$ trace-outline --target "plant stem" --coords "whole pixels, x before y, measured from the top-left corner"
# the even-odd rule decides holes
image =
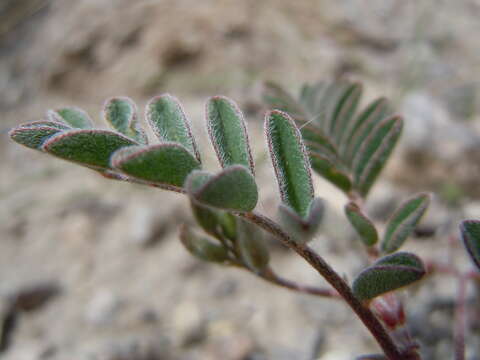
[[[454,338],[455,360],[465,360],[465,332],[467,324],[466,315],[466,296],[467,284],[468,280],[467,276],[459,276],[458,291],[457,295],[456,304],[454,324]]]
[[[299,284],[293,281],[285,279],[280,277],[276,274],[269,268],[263,272],[257,275],[269,282],[278,286],[282,287],[298,292],[317,296],[337,299],[341,298],[337,292],[330,289],[320,288]]]
[[[311,266],[317,270],[320,274],[340,295],[357,315],[374,337],[386,355],[391,360],[406,360],[400,351],[375,315],[355,297],[347,283],[336,273],[324,259],[307,246],[298,244],[273,221],[262,215],[254,213],[242,213],[237,215],[239,215],[256,224],[279,239],[286,246],[293,250],[307,261]]]

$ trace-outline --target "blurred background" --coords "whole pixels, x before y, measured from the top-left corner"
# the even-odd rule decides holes
[[[262,132],[263,105],[261,99],[262,81],[275,80],[296,94],[302,83],[344,77],[365,83],[364,102],[385,94],[405,117],[406,130],[384,174],[371,193],[367,209],[378,222],[384,221],[400,200],[417,191],[433,191],[436,198],[416,236],[406,247],[427,258],[445,259],[451,254],[460,266],[470,265],[461,251],[453,252],[447,246],[448,235],[455,234],[459,219],[480,217],[480,0],[368,0],[262,0],[79,0],[0,0],[0,358],[8,360],[185,360],[350,359],[377,349],[370,336],[342,303],[292,293],[272,286],[242,271],[197,262],[178,243],[178,224],[191,221],[187,202],[182,196],[103,179],[91,171],[43,155],[12,143],[6,134],[10,128],[23,122],[42,119],[47,109],[75,105],[88,111],[100,127],[105,125],[99,115],[105,98],[123,94],[136,100],[140,110],[150,97],[169,91],[182,101],[210,166],[216,167],[213,153],[205,139],[203,108],[207,97],[223,93],[238,102],[247,116],[261,187],[260,210],[274,215],[278,199]],[[451,359],[452,297],[457,289],[450,278],[436,278],[404,295],[413,332],[422,343],[425,359]],[[330,207],[325,230],[312,245],[349,279],[365,265],[365,259],[341,213],[346,198],[324,181],[316,178],[317,195],[328,199]],[[322,286],[323,280],[294,255],[272,244],[273,263],[280,273],[297,281]],[[469,339],[470,359],[477,359],[480,347],[478,333]]]

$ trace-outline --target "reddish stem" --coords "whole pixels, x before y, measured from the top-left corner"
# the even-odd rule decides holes
[[[320,288],[299,284],[293,281],[288,280],[280,277],[276,274],[270,269],[267,269],[262,273],[258,275],[265,280],[270,282],[278,286],[282,287],[298,292],[317,296],[330,298],[337,299],[341,298],[337,292],[330,289]]]
[[[395,344],[374,314],[355,297],[347,283],[325,262],[323,258],[306,245],[298,244],[274,222],[268,218],[255,213],[242,213],[237,215],[239,215],[256,224],[279,239],[284,245],[293,250],[307,261],[313,268],[317,270],[320,274],[340,295],[357,315],[374,337],[386,355],[391,360],[405,360],[405,358]]]
[[[463,276],[459,276],[458,291],[457,295],[456,304],[454,324],[454,338],[455,360],[465,360],[465,333],[467,325],[466,312],[466,295],[468,279],[467,275]]]

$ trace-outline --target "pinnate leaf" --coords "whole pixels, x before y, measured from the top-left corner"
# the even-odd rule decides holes
[[[222,245],[215,242],[206,237],[197,235],[190,229],[186,226],[182,226],[180,233],[180,239],[182,243],[189,252],[194,256],[204,261],[219,263],[227,263],[229,260],[228,252]]]
[[[325,213],[325,203],[323,199],[319,198],[312,199],[312,201],[308,210],[308,214],[306,218],[302,218],[293,210],[284,204],[279,204],[279,214],[282,227],[288,232],[297,243],[303,244],[313,239],[321,224]]]
[[[138,123],[137,114],[137,109],[135,103],[130,99],[126,97],[115,97],[106,101],[104,105],[104,119],[111,125],[113,129],[123,134],[128,137],[130,137],[142,144],[146,144],[147,139],[145,134]]]
[[[248,212],[254,209],[258,200],[258,192],[256,183],[250,171],[242,165],[234,165],[224,169],[218,174],[214,176],[202,171],[193,171],[187,179],[185,186],[190,196],[201,204],[226,210],[242,212]]]
[[[265,243],[262,232],[257,226],[246,221],[238,217],[237,228],[237,245],[240,256],[244,264],[250,269],[258,273],[265,269],[268,264],[270,259],[268,249]]]
[[[466,220],[461,223],[460,228],[462,236],[463,242],[469,255],[480,272],[480,221],[476,220]]]
[[[362,212],[358,205],[353,202],[349,202],[345,207],[345,212],[350,223],[352,225],[362,241],[366,246],[372,246],[376,244],[378,240],[378,234],[376,229],[374,225],[368,217],[364,214]]]
[[[174,97],[168,94],[165,94],[154,98],[149,101],[146,107],[146,118],[157,137],[163,142],[176,142],[182,145],[187,149],[200,161],[200,155],[197,148],[195,140],[192,134],[189,122],[178,100]]]
[[[87,113],[81,109],[74,107],[67,107],[59,109],[47,111],[47,116],[48,120],[56,122],[63,122],[74,128],[83,129],[88,129],[93,127],[93,121]]]
[[[200,168],[200,164],[196,158],[183,146],[176,143],[165,143],[148,146],[133,146],[120,149],[114,153],[111,159],[111,166],[126,174],[145,181],[175,186],[181,188],[190,172]]]
[[[421,193],[404,202],[394,213],[389,220],[383,238],[381,247],[383,252],[387,253],[391,253],[399,249],[403,244],[415,228],[426,211],[429,205],[431,196],[425,193]]]
[[[265,129],[272,161],[280,191],[282,202],[293,210],[301,217],[307,217],[309,206],[314,197],[311,176],[310,164],[301,135],[292,118],[288,114],[275,110],[267,113],[265,120]]]
[[[380,259],[360,273],[353,282],[352,289],[356,297],[362,301],[368,301],[383,294],[393,291],[411,284],[421,279],[425,274],[425,269],[423,263],[416,255],[405,252],[399,252],[384,257]]]
[[[242,113],[236,104],[231,100],[222,96],[216,96],[209,99],[206,106],[207,126],[209,135],[218,158],[222,166],[225,167],[236,164],[246,166],[254,175],[254,165],[251,153],[246,126]]]
[[[43,144],[42,149],[48,153],[57,157],[99,170],[100,169],[106,169],[110,167],[110,156],[117,150],[125,146],[138,145],[136,142],[120,134],[105,130],[95,130],[73,130],[62,132],[50,138]]]

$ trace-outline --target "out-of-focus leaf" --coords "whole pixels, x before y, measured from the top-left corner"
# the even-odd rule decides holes
[[[391,107],[388,101],[383,97],[372,102],[364,111],[359,114],[355,120],[351,123],[352,125],[351,129],[346,130],[345,142],[341,144],[342,151],[345,153],[345,159],[350,163],[352,162],[360,147],[378,123],[392,115]]]
[[[319,198],[315,198],[311,203],[309,208],[307,217],[305,218],[300,217],[296,212],[284,204],[280,204],[279,209],[280,222],[282,226],[292,237],[298,244],[303,244],[313,239],[319,228],[324,216],[325,210],[325,203],[323,199]]]
[[[348,174],[339,169],[326,157],[314,152],[310,152],[310,159],[313,170],[328,180],[341,189],[346,192],[350,191],[352,187],[352,184]]]
[[[60,109],[47,111],[47,119],[51,121],[58,122],[64,122],[74,128],[83,129],[88,129],[93,127],[93,122],[90,117],[86,112],[81,109],[74,107],[66,107]]]
[[[403,244],[412,232],[429,206],[431,196],[425,193],[421,193],[409,199],[400,206],[394,213],[389,220],[383,238],[381,246],[384,253],[391,253],[399,249]]]
[[[341,139],[345,133],[345,131],[353,118],[357,109],[357,106],[362,95],[362,86],[358,83],[353,83],[348,86],[341,97],[339,102],[335,109],[333,116],[332,123],[332,127],[330,132],[334,137],[337,144],[341,142]]]
[[[124,148],[119,150],[112,155],[111,162],[112,167],[117,169],[126,174],[145,181],[175,186],[181,188],[183,185],[189,173],[200,168],[200,164],[194,156],[184,147],[177,143],[163,143],[149,146],[139,146]]]
[[[353,168],[355,177],[355,182],[359,183],[365,175],[371,165],[371,160],[375,160],[374,157],[382,148],[390,144],[394,136],[400,132],[402,127],[402,120],[398,117],[393,117],[385,120],[378,124],[364,141],[355,157],[353,164]]]
[[[476,220],[466,220],[461,223],[460,228],[462,236],[463,242],[469,255],[480,272],[480,221]]]
[[[110,157],[115,151],[125,146],[138,145],[136,142],[120,134],[105,130],[95,130],[71,130],[60,133],[50,138],[43,144],[42,149],[48,153],[57,157],[99,170],[110,168]]]
[[[113,129],[133,139],[142,144],[147,144],[147,139],[145,133],[141,128],[137,118],[137,109],[135,103],[130,98],[124,97],[115,97],[115,98],[108,99],[104,105],[104,119],[111,125]]]
[[[388,360],[388,359],[385,355],[379,354],[372,354],[368,355],[363,355],[356,358],[355,360]]]
[[[308,117],[303,108],[301,104],[279,85],[273,82],[266,82],[264,86],[264,90],[263,97],[265,102],[269,104],[272,109],[281,110],[287,112],[291,116],[296,119],[302,119],[306,121]]]
[[[262,232],[257,226],[246,221],[240,218],[237,218],[237,243],[239,254],[244,264],[250,269],[258,273],[265,269],[268,264],[270,259],[268,249],[265,243]]]
[[[367,216],[363,214],[357,204],[351,202],[345,206],[345,212],[349,221],[356,231],[363,243],[367,246],[372,246],[376,244],[378,240],[378,234],[376,229],[374,225]]]
[[[231,100],[222,96],[216,96],[209,99],[206,106],[207,124],[209,135],[218,158],[223,168],[236,164],[242,165],[249,169],[254,175],[254,165],[250,149],[247,130],[243,116],[237,105]]]
[[[41,150],[43,143],[48,139],[58,133],[62,131],[56,127],[46,126],[34,125],[32,126],[23,126],[17,127],[13,129],[9,132],[9,136],[16,142],[27,147],[37,150]]]
[[[368,301],[378,296],[398,289],[411,284],[421,279],[425,274],[425,269],[421,260],[414,254],[404,252],[400,252],[383,257],[371,266],[362,271],[353,282],[352,289],[356,297],[362,301]]]
[[[265,129],[272,161],[279,186],[282,202],[293,210],[301,217],[306,217],[310,204],[313,199],[313,189],[310,166],[307,153],[299,131],[294,122],[288,114],[275,110],[268,113],[265,118]]]
[[[146,107],[146,118],[158,138],[163,142],[176,142],[182,145],[192,153],[200,163],[200,156],[193,136],[191,132],[190,125],[186,116],[178,100],[174,97],[168,94],[165,94],[154,98],[149,101]]]
[[[221,245],[214,242],[206,237],[199,236],[192,231],[186,226],[182,226],[180,233],[180,239],[182,243],[189,252],[194,256],[204,261],[219,263],[227,263],[229,260],[228,251]]]
[[[185,187],[192,198],[201,204],[226,210],[242,212],[248,212],[254,209],[258,200],[258,190],[254,179],[250,171],[242,165],[233,165],[225,169],[215,176],[208,175],[208,173],[195,171],[191,173],[187,179]]]

